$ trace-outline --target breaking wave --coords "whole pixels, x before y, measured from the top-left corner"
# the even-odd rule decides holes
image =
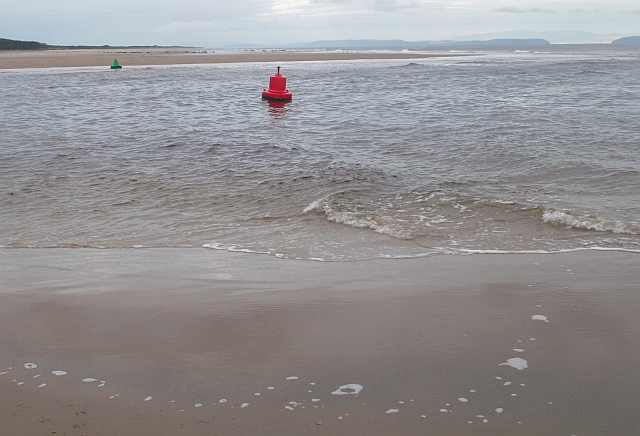
[[[563,225],[572,228],[595,231],[602,232],[608,232],[618,234],[638,235],[640,232],[640,225],[633,223],[625,223],[621,221],[604,219],[596,216],[584,215],[577,215],[570,212],[566,212],[553,210],[544,210],[542,217],[542,221],[548,224]]]

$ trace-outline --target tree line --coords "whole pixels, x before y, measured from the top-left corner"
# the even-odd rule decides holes
[[[0,38],[0,50],[42,50],[47,48],[47,44],[42,43],[34,41],[23,41],[15,40]]]

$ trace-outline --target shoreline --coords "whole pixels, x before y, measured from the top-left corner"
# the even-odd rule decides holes
[[[0,433],[8,435],[33,434],[115,434],[166,435],[209,434],[230,435],[271,434],[474,435],[484,431],[497,435],[581,434],[630,434],[637,430],[640,381],[640,326],[638,254],[619,252],[580,252],[549,254],[449,256],[345,262],[296,261],[211,250],[175,249],[31,249],[0,251],[0,410]],[[334,394],[349,383],[363,386],[359,393]],[[51,373],[60,370],[67,372],[63,377]]]
[[[462,54],[385,53],[347,52],[342,53],[296,52],[265,52],[261,51],[242,53],[200,53],[196,51],[144,50],[74,49],[70,50],[20,51],[0,51],[0,70],[7,69],[78,67],[93,67],[102,66],[109,68],[115,57],[124,68],[128,66],[145,66],[201,64],[237,63],[260,62],[290,62],[313,61],[400,59],[419,59],[435,57],[446,57],[461,56]]]

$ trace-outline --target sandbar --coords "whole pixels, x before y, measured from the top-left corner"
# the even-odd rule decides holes
[[[312,61],[358,60],[393,59],[414,59],[434,57],[460,56],[460,54],[391,53],[387,52],[317,52],[249,50],[242,53],[216,53],[211,50],[170,50],[148,49],[133,50],[82,49],[70,49],[68,50],[15,51],[0,51],[0,69],[48,68],[67,67],[92,67],[101,66],[110,67],[115,57],[123,67],[130,66],[176,65],[195,64],[237,63],[258,62],[289,62]]]

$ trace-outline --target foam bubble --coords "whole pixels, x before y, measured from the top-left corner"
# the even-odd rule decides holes
[[[284,406],[285,409],[292,411],[294,411],[294,408],[290,406],[286,405],[288,406]]]
[[[67,371],[55,370],[51,372],[53,373],[52,374],[56,376],[62,376],[67,375]]]
[[[447,409],[441,408],[439,411],[442,413],[447,413],[448,411]]]
[[[532,315],[532,320],[538,320],[546,322],[549,322],[546,316],[542,315]]]
[[[389,409],[385,412],[388,414],[394,413],[398,413],[399,411],[399,409]]]
[[[527,368],[528,368],[528,363],[525,359],[519,358],[510,358],[505,362],[500,364],[500,366],[509,366],[514,368],[518,370],[523,370]]]
[[[227,401],[227,399],[223,398],[224,399],[220,399],[219,402],[220,403],[226,403]]]
[[[355,395],[359,394],[363,389],[363,386],[358,384],[347,384],[341,386],[336,390],[331,393],[334,395],[351,395],[349,394]]]
[[[320,399],[315,398],[310,401],[314,402],[319,402],[322,400]]]
[[[147,396],[144,400],[144,401],[148,401],[152,400],[152,396]]]
[[[488,424],[488,419],[483,419],[483,421],[482,422],[486,424],[487,422]]]
[[[42,374],[38,374],[32,377],[35,378],[33,379],[38,378],[42,376]]]
[[[504,409],[503,411],[503,408],[497,408],[496,407],[495,412],[499,414],[503,413]]]
[[[468,399],[463,397],[459,398],[458,397],[458,401],[463,403],[467,403],[468,401]]]
[[[91,378],[86,378],[81,381],[88,383],[97,382],[99,381],[99,380],[95,378],[93,378],[89,377]]]
[[[505,386],[508,386],[512,384],[512,382],[508,381],[502,384]]]
[[[33,369],[37,368],[37,364],[33,363],[25,363],[24,366],[25,369]]]
[[[298,380],[299,377],[295,376],[290,376],[285,379],[287,380]]]
[[[273,390],[276,388],[272,386],[270,386],[266,388],[269,390]]]
[[[243,408],[245,408],[249,406],[249,403],[245,403],[247,402],[243,403],[242,403],[240,407]]]
[[[524,349],[518,348],[513,348],[513,351],[521,353],[525,351]]]
[[[201,403],[198,403],[194,405],[195,408],[199,408],[203,406],[202,405]]]
[[[41,388],[46,386],[46,383],[43,383],[37,387]]]

